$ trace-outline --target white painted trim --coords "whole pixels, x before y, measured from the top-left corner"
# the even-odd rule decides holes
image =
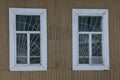
[[[102,32],[77,32],[80,34],[102,34]]]
[[[72,9],[72,69],[75,70],[108,70],[110,69],[109,65],[110,67],[109,60],[109,38],[108,23],[108,9]],[[79,39],[78,35],[81,34],[91,34],[89,35],[94,34],[102,34],[103,38],[102,36],[103,53],[102,51],[103,55],[103,65],[92,65],[88,64],[88,65],[79,64],[78,61],[78,37]],[[103,31],[101,32],[78,32],[78,16],[102,16],[102,25]]]
[[[105,14],[107,14],[105,13],[109,10],[107,9],[72,9],[73,13],[78,15],[85,16],[103,16]]]
[[[40,9],[28,8],[9,8],[9,11],[13,12],[14,14],[21,15],[39,15],[47,11],[45,10],[47,9]]]
[[[47,70],[46,67],[39,65],[13,65],[15,66],[11,68],[10,71],[46,71]]]
[[[40,34],[40,31],[16,31],[16,33],[31,33],[36,34]]]
[[[103,35],[103,44],[105,44],[103,45],[103,51],[105,54],[103,54],[104,55],[103,58],[104,58],[104,64],[106,68],[110,69],[110,66],[109,65],[111,65],[109,64],[109,29],[108,26],[110,25],[108,24],[108,19],[110,19],[108,18],[109,14],[108,14],[108,10],[106,10],[106,14],[105,15],[103,15],[103,17],[104,19],[103,19],[103,25],[104,25],[103,34],[105,34]],[[106,53],[105,53],[106,52]]]
[[[75,12],[76,11],[72,11],[72,48],[73,46],[72,50],[72,54],[73,52],[72,57],[73,57],[72,60],[73,58],[72,63],[73,63],[72,67],[74,71],[75,67],[79,66],[78,65],[78,51],[79,53],[78,49],[78,45],[77,47],[78,43],[78,36],[79,38],[78,31],[78,26],[77,28],[78,22],[78,17]]]
[[[29,66],[30,62],[30,35],[31,34],[27,33],[27,63]],[[26,32],[27,32],[27,31],[26,30]]]
[[[9,57],[9,62],[10,66],[9,67],[10,71],[46,71],[47,69],[47,13],[46,9],[39,9],[23,8],[9,8],[9,48],[10,52]],[[41,54],[41,64],[39,65],[35,64],[37,65],[31,65],[33,64],[29,65],[30,64],[26,65],[20,65],[16,64],[16,42],[15,44],[16,40],[16,36],[15,38],[16,33],[21,33],[20,31],[16,31],[16,26],[15,28],[16,21],[15,16],[17,15],[40,15],[40,22],[41,20],[40,24],[41,22],[40,26],[41,24],[40,30],[42,31],[28,31],[28,33],[34,33],[34,34],[38,33],[42,36],[40,36],[41,41],[40,45],[43,47],[40,48]],[[25,31],[22,32],[26,33]],[[45,46],[42,46],[43,45]]]
[[[89,60],[90,65],[92,62],[91,63],[92,55],[92,42],[91,44],[92,40],[92,36],[93,35],[89,34],[89,57],[90,55]]]
[[[73,67],[75,68],[72,70],[108,70],[110,69],[105,67],[107,66],[101,65],[78,65]]]

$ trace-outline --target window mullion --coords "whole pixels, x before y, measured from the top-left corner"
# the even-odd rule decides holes
[[[92,62],[92,35],[93,34],[89,33],[89,64],[93,63]]]
[[[27,33],[27,63],[29,66],[30,62],[30,33]]]

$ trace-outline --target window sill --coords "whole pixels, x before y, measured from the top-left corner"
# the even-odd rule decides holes
[[[89,71],[94,70],[99,70],[97,71],[102,70],[110,70],[110,68],[106,66],[102,65],[96,65],[98,66],[94,65],[75,65],[77,66],[73,66],[73,70],[77,71],[75,70],[81,70],[86,71],[84,70],[88,71],[87,70]]]
[[[12,67],[10,67],[10,71],[47,71],[47,66],[36,65],[32,65],[26,66],[27,65],[22,66],[16,65]]]

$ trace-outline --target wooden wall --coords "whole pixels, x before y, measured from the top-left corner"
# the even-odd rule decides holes
[[[120,0],[0,0],[0,80],[120,80],[120,31]],[[9,16],[8,11],[10,7],[13,8],[46,8],[47,10],[47,14],[48,42],[48,71],[44,72],[40,71],[28,72],[10,72],[9,69]],[[88,8],[93,9],[105,9],[105,8],[109,9],[109,21],[110,49],[110,70],[108,71],[72,71],[72,22],[72,18],[71,20],[72,14],[72,10],[73,8],[88,9]]]

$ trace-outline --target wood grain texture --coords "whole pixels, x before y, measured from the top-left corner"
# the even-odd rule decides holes
[[[119,6],[120,0],[0,0],[0,80],[120,80],[120,31],[120,9],[119,11],[120,5]],[[9,17],[9,13],[8,12],[9,8],[46,8],[47,10],[47,20],[48,40],[48,71],[42,72],[43,71],[19,72],[10,72],[9,69]],[[72,66],[72,10],[73,8],[88,9],[109,9],[109,26],[110,54],[110,67],[111,67],[109,71],[73,71],[71,70]]]

